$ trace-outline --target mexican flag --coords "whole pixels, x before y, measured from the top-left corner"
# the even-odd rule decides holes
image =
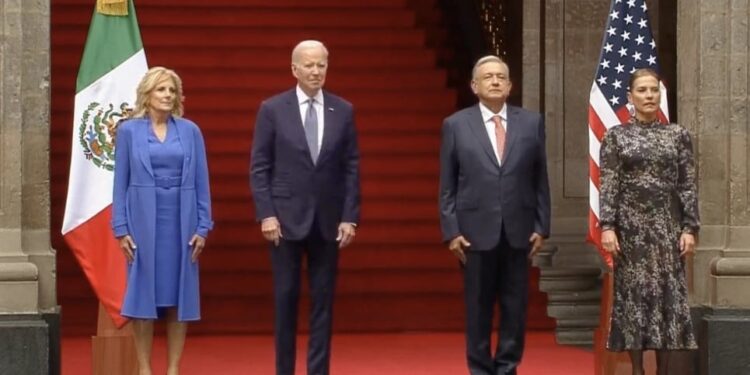
[[[92,19],[77,77],[69,183],[62,233],[66,242],[74,253],[100,302],[119,328],[128,321],[119,314],[125,289],[126,262],[110,227],[114,169],[114,136],[117,124],[135,104],[137,85],[148,69],[132,0],[97,0],[97,6]]]

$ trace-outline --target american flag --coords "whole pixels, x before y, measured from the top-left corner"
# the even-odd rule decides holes
[[[590,208],[589,215],[589,228],[587,240],[595,245],[611,269],[613,264],[611,256],[603,250],[600,240],[601,232],[599,226],[599,157],[600,145],[606,131],[613,126],[627,122],[630,116],[627,99],[627,92],[630,75],[636,70],[642,68],[651,68],[658,71],[656,44],[650,29],[646,3],[642,0],[613,0],[605,29],[600,58],[591,91],[588,115],[589,131]],[[659,117],[663,123],[668,122],[668,110],[666,98],[666,89],[662,81],[661,86],[662,91]]]

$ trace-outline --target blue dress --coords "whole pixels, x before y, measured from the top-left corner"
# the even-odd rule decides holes
[[[211,207],[208,166],[204,141],[197,125],[188,119],[170,116],[166,141],[160,144],[152,134],[150,118],[141,117],[124,121],[117,129],[112,212],[112,229],[115,237],[130,235],[137,246],[134,261],[127,264],[127,281],[121,308],[121,315],[141,319],[158,319],[162,310],[159,306],[174,305],[176,299],[178,321],[195,321],[200,319],[199,261],[191,261],[190,239],[196,234],[206,238],[213,226]],[[164,215],[157,221],[157,212]]]
[[[184,153],[178,134],[172,122],[168,122],[166,138],[162,143],[150,128],[148,135],[148,145],[151,163],[156,183],[156,209],[154,287],[155,285],[155,306],[161,317],[161,308],[178,306],[181,262],[180,217],[180,185]],[[123,310],[122,314],[129,317],[148,319],[153,318],[149,316],[138,316]],[[131,293],[139,293],[134,289]]]

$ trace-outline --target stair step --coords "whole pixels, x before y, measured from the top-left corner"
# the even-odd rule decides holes
[[[372,69],[368,71],[367,79],[363,79],[359,74],[360,69],[356,67],[339,66],[337,60],[327,79],[326,87],[334,92],[349,92],[360,89],[393,91],[425,89],[445,90],[447,76],[445,72],[437,69],[411,68],[392,68]],[[218,71],[212,68],[188,67],[182,68],[177,72],[183,80],[183,87],[186,93],[207,89],[215,91],[216,82],[222,82],[222,87],[230,89],[243,89],[252,88],[272,94],[292,87],[297,83],[289,70],[289,55],[284,62],[277,66],[261,69],[246,67],[229,68]],[[75,83],[77,75],[77,69],[62,69],[71,65],[60,65],[60,68],[54,68],[52,72],[54,81],[53,94],[64,95],[73,95],[75,91]],[[246,110],[254,110],[255,106]],[[399,83],[396,88],[395,82]]]
[[[414,13],[409,9],[345,7],[330,7],[322,8],[309,7],[310,1],[305,8],[297,7],[293,8],[249,7],[242,8],[212,5],[201,9],[197,13],[195,7],[143,6],[139,2],[137,11],[138,21],[141,29],[153,25],[157,26],[186,27],[191,28],[197,25],[201,27],[213,27],[217,26],[248,27],[297,28],[301,26],[315,28],[335,28],[339,29],[375,27],[380,28],[406,28],[413,27],[415,23]],[[91,3],[85,5],[53,8],[52,25],[57,26],[74,26],[87,28],[91,18],[79,17],[80,14],[92,11]],[[171,17],[163,17],[167,13]]]
[[[426,92],[419,95],[404,96],[375,92],[371,93],[365,92],[356,92],[346,95],[347,100],[354,104],[358,110],[375,110],[385,112],[392,110],[398,112],[429,112],[435,108],[451,108],[455,103],[455,96],[444,92]],[[186,95],[185,104],[191,112],[196,111],[209,110],[213,111],[226,109],[235,111],[239,108],[255,108],[268,97],[268,93],[247,89],[245,90],[225,90],[211,93],[207,92],[194,93]],[[70,103],[58,103],[52,105],[52,110],[56,112],[59,107],[68,107]]]
[[[564,345],[570,345],[586,347],[590,347],[593,345],[594,335],[593,330],[562,330],[556,329],[556,343]]]
[[[397,136],[379,135],[373,135],[366,137],[360,137],[359,142],[360,153],[375,153],[392,156],[403,154],[433,154],[437,157],[440,145],[440,136],[436,133],[434,134],[409,134]],[[238,139],[231,137],[214,137],[211,139],[206,139],[206,147],[208,155],[219,154],[229,155],[230,154],[238,154],[244,156],[249,156],[252,140],[250,139]]]
[[[599,268],[591,267],[552,267],[548,268],[543,268],[542,273],[543,277],[556,278],[575,278],[586,277],[597,278],[601,275],[601,271]]]
[[[359,137],[362,138],[368,135],[385,135],[398,136],[402,134],[440,134],[443,120],[448,115],[438,111],[431,113],[409,112],[389,112],[361,110],[355,103],[355,121]],[[201,128],[203,135],[208,139],[223,136],[251,139],[254,129],[258,103],[245,111],[194,111],[190,106],[186,106],[186,117],[197,123]],[[61,108],[53,117],[54,126],[50,131],[51,139],[71,140],[73,128],[72,108],[65,110]],[[67,152],[67,150],[53,149],[52,152]],[[230,126],[215,126],[215,124],[233,124]]]
[[[601,289],[591,289],[593,290],[569,291],[548,292],[547,294],[550,303],[582,303],[589,302],[598,303],[601,299]]]
[[[408,200],[438,200],[435,196],[437,189],[437,177],[433,180],[421,178],[413,178],[406,177],[398,179],[366,180],[361,182],[362,196],[367,197],[372,202],[377,202],[384,199],[396,199],[404,201],[404,204],[408,204]],[[227,200],[247,200],[251,199],[249,184],[249,179],[232,177],[233,178],[212,178],[211,183],[213,192],[222,191],[220,196],[214,195],[214,199]],[[67,189],[67,179],[50,185],[51,194],[55,194],[64,201],[65,193]],[[432,196],[425,197],[425,192],[430,192]]]
[[[139,10],[146,9],[152,6],[182,8],[188,7],[195,8],[200,11],[208,7],[235,7],[239,8],[254,7],[285,8],[328,8],[332,7],[339,8],[393,8],[402,9],[406,7],[407,0],[359,0],[355,2],[347,0],[317,0],[313,2],[306,0],[275,0],[271,2],[264,0],[213,0],[209,3],[204,0],[139,0],[136,6],[136,11],[140,17]],[[94,8],[90,0],[55,0],[55,5],[61,7],[89,5],[89,14]]]
[[[557,325],[558,329],[563,330],[573,330],[577,329],[586,330],[592,330],[598,328],[599,322],[598,317],[590,317],[588,318],[563,318],[557,319]]]
[[[434,155],[416,155],[405,160],[397,156],[384,156],[377,159],[368,158],[360,160],[361,171],[361,175],[366,178],[377,177],[389,178],[406,177],[421,177],[434,178],[439,172],[439,162]],[[238,175],[247,176],[249,165],[248,158],[244,158],[220,156],[210,158],[210,173],[211,177],[218,176],[234,176]],[[66,172],[61,170],[61,174]]]
[[[601,282],[599,278],[601,272],[598,268],[584,267],[544,267],[541,269],[540,286],[541,290],[549,293],[560,292],[573,292],[599,290]]]
[[[379,135],[371,135],[367,137],[359,137],[358,141],[361,155],[375,155],[387,157],[391,160],[399,156],[408,155],[419,155],[422,162],[428,155],[433,157],[433,162],[437,163],[440,144],[440,137],[438,132],[427,134]],[[222,155],[226,156],[234,155],[249,161],[252,139],[248,138],[239,138],[231,136],[206,137],[206,149],[210,164],[214,155],[218,156]],[[64,147],[70,147],[71,139],[59,138],[50,139],[51,147],[58,150]]]
[[[549,304],[547,308],[547,312],[549,316],[559,319],[563,319],[571,317],[577,317],[586,316],[598,318],[600,311],[600,305],[595,303],[582,303],[578,304]]]
[[[370,229],[358,231],[356,240],[348,251],[355,252],[362,248],[384,247],[398,249],[404,249],[414,247],[431,247],[437,254],[446,251],[441,242],[441,235],[439,231],[439,223],[436,217],[432,222],[417,220],[412,222],[406,221],[396,225],[390,221],[375,222],[371,221],[362,221],[361,224],[368,225]],[[255,221],[250,212],[241,219],[234,219],[230,221],[215,220],[214,230],[210,234],[210,242],[207,246],[212,249],[238,249],[250,251],[265,251],[269,244],[260,236],[260,227]],[[379,239],[378,236],[385,233],[392,236],[386,239]],[[423,231],[418,234],[412,234],[409,229]],[[398,229],[393,227],[406,227],[391,234]],[[244,237],[239,237],[240,233]]]
[[[541,290],[547,293],[565,292],[569,292],[585,290],[595,290],[600,285],[600,281],[597,279],[588,279],[584,278],[574,279],[570,278],[562,279],[542,277],[540,283]]]
[[[339,269],[336,291],[338,297],[350,295],[372,294],[383,295],[448,293],[457,294],[461,293],[463,287],[458,267],[453,263],[452,271],[442,270],[409,269],[386,271],[378,270],[374,271]],[[273,295],[273,288],[272,273],[268,270],[264,272],[208,272],[202,269],[200,281],[203,297],[247,297]],[[85,289],[88,281],[77,278],[60,278],[70,285],[60,297],[84,297],[90,293]],[[308,295],[307,284],[303,281],[302,295]]]
[[[147,26],[140,29],[147,57],[152,62],[151,54],[158,52],[159,48],[168,46],[177,47],[182,46],[187,54],[194,46],[203,46],[226,47],[231,50],[243,47],[273,47],[286,46],[289,52],[299,41],[307,39],[317,39],[326,44],[331,54],[331,59],[335,58],[339,47],[360,47],[365,44],[375,50],[381,47],[407,47],[424,48],[425,35],[422,31],[415,29],[401,29],[377,28],[348,30],[344,33],[338,30],[325,29],[299,28],[294,29],[284,28],[275,29],[248,27],[228,27],[224,26],[181,29],[173,27],[155,26]],[[64,47],[82,46],[88,32],[85,28],[70,26],[59,26],[51,36],[54,51]],[[180,61],[176,66],[183,66],[186,61]]]
[[[397,201],[385,201],[378,204],[371,204],[362,207],[362,221],[367,222],[392,220],[395,214],[399,215],[399,220],[405,223],[414,222],[432,222],[436,221],[438,217],[437,210],[437,198],[433,201],[426,201],[412,202],[408,204]],[[220,202],[212,204],[214,220],[230,219],[245,216],[249,216],[252,211],[252,206],[250,202],[245,202],[241,204],[229,201]]]
[[[440,245],[441,237],[438,222],[429,224],[415,223],[408,225],[397,222],[382,223],[365,228],[360,229],[357,233],[356,243],[352,247],[361,244],[406,247],[416,244],[434,243],[437,249]],[[254,245],[252,244],[264,245],[265,241],[260,238],[254,238],[248,237],[247,232],[251,222],[250,217],[246,222],[241,225],[231,227],[221,222],[216,223],[216,228],[212,235],[212,246],[218,247],[227,246]]]
[[[451,273],[456,265],[453,257],[441,243],[429,242],[407,246],[391,246],[380,244],[361,244],[356,239],[352,246],[343,250],[340,255],[339,266],[342,269],[356,270],[360,269],[386,271],[422,268],[428,270],[444,269]],[[216,232],[210,232],[206,252],[201,259],[201,272],[239,272],[243,271],[254,272],[270,269],[269,249],[267,243],[259,240],[256,245],[217,246],[213,241],[216,236]],[[66,249],[58,253],[58,277],[83,276],[82,272],[72,253]],[[260,227],[256,224],[246,226],[247,236],[260,237]],[[232,262],[225,261],[232,258]]]
[[[264,70],[274,69],[279,71],[279,76],[291,78],[290,70],[291,57],[288,49],[277,48],[273,49],[257,47],[249,48],[235,48],[229,49],[213,45],[205,46],[193,45],[188,49],[177,46],[158,46],[152,49],[145,49],[147,59],[159,65],[217,69],[230,68],[241,68],[249,70],[260,69]],[[335,75],[335,67],[357,68],[365,70],[372,68],[387,68],[391,69],[402,68],[435,68],[435,56],[430,50],[415,48],[367,48],[351,49],[332,52],[329,61],[332,65],[331,72]],[[69,48],[58,48],[52,50],[58,64],[78,64],[81,58],[80,53]],[[222,80],[232,80],[231,76],[225,75]]]
[[[361,116],[381,116],[386,119],[392,116],[400,117],[423,116],[431,118],[439,114],[439,122],[430,121],[429,123],[436,131],[440,131],[443,119],[449,115],[445,113],[445,109],[439,108],[428,109],[423,107],[401,108],[393,108],[385,109],[377,103],[362,103],[350,101],[355,109],[355,120]],[[238,105],[233,107],[225,106],[221,109],[198,103],[186,103],[186,109],[185,116],[190,119],[203,117],[211,120],[216,115],[235,115],[247,116],[241,125],[248,124],[251,130],[255,123],[255,115],[260,102],[249,105],[249,100],[243,100],[242,106]],[[51,105],[55,115],[52,119],[53,125],[57,128],[56,132],[66,131],[69,135],[72,128],[72,110],[74,95],[64,95],[70,102],[56,102]],[[452,100],[443,100],[440,104],[450,103],[450,107],[444,108],[452,108],[455,104],[455,95],[450,94]],[[214,121],[200,121],[201,128],[211,132],[209,124]],[[411,123],[396,124],[392,123],[384,126],[393,126],[409,127]],[[338,91],[330,91],[349,100],[350,96],[342,94]],[[271,92],[262,97],[258,96],[258,100],[264,100],[271,96]],[[422,121],[416,126],[427,127],[427,122]],[[235,131],[234,129],[223,129],[218,132]],[[67,150],[50,150],[54,152],[63,152]]]

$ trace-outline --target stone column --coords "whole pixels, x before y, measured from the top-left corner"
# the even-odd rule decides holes
[[[49,226],[49,149],[50,77],[49,1],[0,0],[0,327],[0,373],[29,374],[59,373],[59,312],[55,292],[55,255],[50,245]]]
[[[678,101],[680,123],[693,133],[698,166],[701,216],[703,225],[700,237],[700,245],[694,258],[692,270],[692,301],[697,307],[698,325],[701,355],[700,368],[702,374],[733,374],[746,373],[750,365],[747,349],[750,345],[750,335],[745,334],[750,330],[750,215],[748,203],[749,193],[750,151],[748,143],[750,124],[748,113],[749,56],[748,51],[750,9],[748,0],[695,0],[677,2]]]
[[[601,48],[602,36],[610,2],[594,0],[545,0],[543,6],[543,45],[542,108],[546,119],[548,163],[553,206],[552,233],[559,250],[555,262],[561,265],[580,265],[599,266],[601,262],[595,250],[584,243],[587,230],[588,200],[588,122],[587,117],[589,94]],[[531,0],[526,3],[537,3]]]

